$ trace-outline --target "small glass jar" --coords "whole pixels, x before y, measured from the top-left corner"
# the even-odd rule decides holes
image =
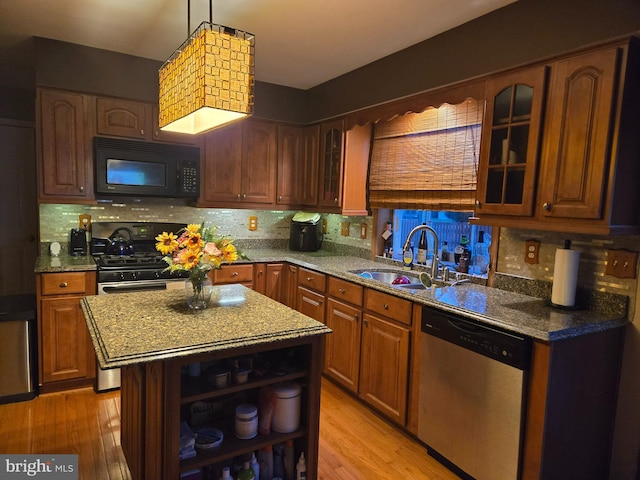
[[[240,439],[251,439],[257,436],[258,430],[258,419],[257,406],[250,404],[239,404],[235,410],[235,436]]]

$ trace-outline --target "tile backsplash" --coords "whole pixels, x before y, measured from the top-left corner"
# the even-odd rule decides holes
[[[70,229],[79,227],[79,214],[91,215],[91,222],[115,222],[119,221],[130,222],[155,222],[200,223],[204,221],[209,225],[219,226],[218,232],[239,240],[277,240],[288,241],[290,222],[296,211],[197,208],[179,204],[172,200],[155,199],[140,203],[101,203],[97,205],[39,204],[40,243],[47,245],[54,241],[67,244]],[[350,217],[334,214],[322,214],[327,223],[327,231],[323,241],[371,251],[372,216]],[[250,215],[258,218],[258,228],[254,232],[248,229]],[[341,233],[342,222],[350,222],[349,235],[344,237]],[[360,239],[361,226],[366,223],[367,238]]]

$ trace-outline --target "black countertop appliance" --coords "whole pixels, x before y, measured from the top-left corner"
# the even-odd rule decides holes
[[[87,230],[78,228],[74,228],[70,230],[69,251],[70,255],[77,256],[83,256],[87,255]]]
[[[293,216],[290,229],[290,250],[297,251],[314,252],[320,249],[323,239],[322,226],[320,221],[321,217],[319,213],[314,213],[298,212]]]

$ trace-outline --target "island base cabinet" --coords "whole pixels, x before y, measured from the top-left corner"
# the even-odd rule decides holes
[[[139,365],[126,366],[122,370],[121,403],[122,434],[121,443],[133,480],[179,480],[181,474],[194,470],[200,470],[204,478],[215,478],[222,465],[230,465],[234,458],[241,458],[268,446],[273,446],[290,440],[294,441],[296,461],[303,451],[308,465],[306,479],[317,480],[320,394],[324,341],[323,335],[282,341],[273,344],[238,348],[222,352],[202,354]],[[210,452],[199,452],[195,457],[180,461],[180,422],[187,421],[193,403],[215,405],[236,401],[243,398],[250,402],[257,402],[261,388],[294,381],[302,386],[300,424],[297,430],[287,433],[272,432],[268,435],[258,434],[254,439],[242,440],[235,438],[232,417],[215,426],[224,432],[223,444]],[[203,371],[200,377],[190,377],[184,373],[190,363],[211,364],[242,358],[259,358],[271,354],[296,357],[296,368],[292,371],[277,375],[250,376],[247,383],[238,384],[231,381],[226,387],[216,388]]]

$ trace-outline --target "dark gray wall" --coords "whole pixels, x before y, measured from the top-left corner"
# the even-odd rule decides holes
[[[520,0],[501,9],[423,42],[306,91],[276,85],[256,82],[255,116],[293,123],[309,123],[347,113],[431,89],[565,52],[590,44],[640,31],[640,2],[636,0]],[[112,96],[151,101],[157,100],[157,73],[161,62],[48,39],[36,38],[9,61],[0,64],[0,84],[26,91],[34,89],[36,84]],[[0,113],[9,118],[34,118],[28,102],[8,102]],[[6,79],[15,78],[18,70],[27,72],[16,84],[8,84]],[[0,100],[10,98],[15,90],[0,89]]]
[[[521,0],[404,50],[308,90],[309,119],[315,120],[328,118],[420,92],[540,59],[627,34],[640,31],[640,2],[636,0]]]

